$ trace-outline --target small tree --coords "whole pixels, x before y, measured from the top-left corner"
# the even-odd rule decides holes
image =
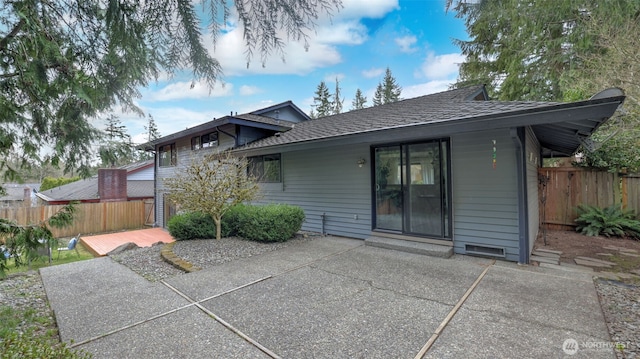
[[[225,213],[232,207],[238,204],[256,199],[260,189],[254,178],[248,176],[248,161],[244,158],[238,158],[229,151],[210,154],[198,160],[193,160],[189,166],[182,171],[175,177],[165,179],[166,186],[169,190],[168,199],[186,211],[193,212],[197,211],[205,213],[212,217],[216,225],[216,239],[221,239],[221,220]]]
[[[315,107],[315,117],[312,118],[318,118],[330,115],[333,113],[333,105],[330,92],[324,81],[321,81],[316,90],[314,94],[314,104],[311,106]]]
[[[366,107],[367,98],[363,95],[361,90],[358,88],[356,91],[354,100],[352,102],[352,110],[357,110],[362,109]]]
[[[341,90],[339,84],[339,80],[340,79],[336,78],[336,83],[335,92],[333,96],[333,114],[340,114],[342,111],[343,106],[344,98],[341,98]]]

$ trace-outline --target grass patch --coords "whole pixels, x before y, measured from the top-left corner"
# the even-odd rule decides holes
[[[24,265],[16,267],[13,259],[8,259],[7,264],[8,270],[4,272],[6,275],[25,272],[29,270],[37,270],[43,267],[45,267],[85,260],[94,258],[93,254],[90,252],[79,242],[76,246],[80,255],[74,250],[60,252],[59,259],[58,256],[57,248],[52,248],[52,259],[50,265],[47,256],[42,256],[29,264],[31,265]],[[60,247],[65,245],[67,241],[60,241]]]
[[[623,272],[627,273],[631,271],[636,269],[640,269],[640,257],[629,256],[622,254],[616,253],[611,256],[609,256],[605,259],[616,264],[612,270],[618,272]]]

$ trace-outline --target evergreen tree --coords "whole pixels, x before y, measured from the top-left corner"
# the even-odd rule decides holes
[[[154,119],[150,113],[148,115],[148,124],[144,126],[144,127],[147,132],[147,142],[151,142],[160,138],[161,138],[161,135],[156,124]]]
[[[455,7],[456,16],[464,19],[470,41],[454,40],[467,59],[460,66],[460,76],[456,87],[484,83],[491,97],[503,100],[559,101],[563,99],[565,90],[562,84],[562,78],[568,71],[580,71],[584,65],[583,56],[592,53],[601,53],[601,47],[596,43],[597,36],[586,29],[591,18],[603,16],[620,19],[614,14],[626,14],[627,19],[638,15],[640,2],[616,0],[597,1],[579,0],[544,0],[531,2],[527,0],[481,0],[477,1],[458,1]]]
[[[343,106],[344,98],[341,98],[341,93],[339,85],[339,81],[337,77],[336,79],[336,84],[335,91],[333,97],[333,114],[340,114],[342,111]]]
[[[354,100],[352,102],[352,106],[351,110],[355,110],[362,109],[366,107],[367,98],[363,95],[359,87],[356,91]]]
[[[334,107],[329,90],[324,81],[321,81],[316,90],[314,94],[314,104],[311,106],[315,107],[315,117],[313,118],[318,118],[330,115],[334,112]]]
[[[191,69],[193,83],[201,81],[212,87],[221,74],[220,63],[209,54],[202,32],[205,22],[213,45],[225,29],[229,16],[237,16],[247,50],[247,64],[252,60],[255,51],[263,64],[271,53],[282,54],[286,38],[306,42],[308,34],[321,14],[340,10],[340,0],[296,0],[294,5],[288,0],[249,0],[232,2],[225,0],[204,0],[198,3],[188,0],[128,1],[66,0],[51,1],[37,0],[21,1],[1,0],[0,5],[0,109],[3,125],[0,129],[0,172],[9,177],[16,174],[16,169],[7,167],[6,157],[16,152],[22,157],[21,166],[46,160],[55,165],[64,164],[66,170],[79,169],[80,174],[88,175],[92,155],[91,146],[98,131],[90,122],[100,113],[108,113],[116,103],[130,110],[139,110],[134,102],[140,95],[140,89],[163,73],[173,74],[184,69]],[[41,149],[51,148],[48,157],[41,158]],[[201,12],[205,18],[199,18]]]
[[[387,67],[384,78],[382,82],[378,84],[373,100],[374,106],[382,105],[398,101],[401,99],[400,97],[402,89],[397,83],[396,79],[392,75],[390,68]]]
[[[376,88],[376,90],[373,99],[373,106],[378,106],[384,104],[384,90],[382,84],[383,83],[379,83]]]
[[[102,167],[113,167],[130,163],[136,160],[136,156],[134,146],[128,133],[125,125],[123,125],[118,117],[114,115],[109,115],[106,120],[106,126],[104,131],[102,143],[99,148],[99,156],[102,162]]]

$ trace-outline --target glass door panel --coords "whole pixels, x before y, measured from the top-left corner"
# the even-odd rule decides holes
[[[402,152],[400,146],[390,146],[388,147],[380,147],[375,149],[375,185],[376,207],[376,228],[399,231],[403,230],[403,170]]]
[[[407,231],[411,233],[443,237],[441,194],[440,167],[440,154],[438,142],[411,145],[407,145],[407,162],[411,165],[407,167],[409,173],[406,191],[407,213],[405,217]]]

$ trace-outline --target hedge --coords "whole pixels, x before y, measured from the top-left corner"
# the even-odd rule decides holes
[[[233,215],[236,226],[237,235],[245,239],[264,242],[283,242],[291,239],[300,228],[305,217],[303,211],[300,207],[283,204],[269,204],[271,205],[257,206],[249,205],[238,208]]]
[[[167,225],[170,235],[177,240],[204,239],[216,238],[216,228],[215,223],[210,216],[201,212],[190,212],[173,216],[168,222]]]

